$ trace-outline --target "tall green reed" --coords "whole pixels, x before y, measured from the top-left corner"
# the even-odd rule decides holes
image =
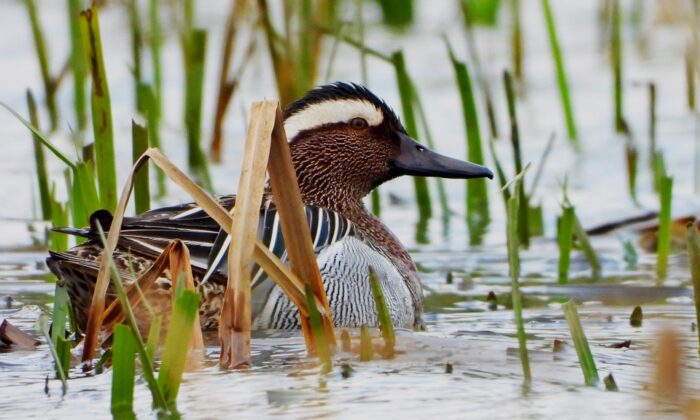
[[[657,275],[660,282],[666,278],[668,269],[668,261],[671,244],[671,216],[673,177],[667,176],[663,176],[661,179],[659,195],[660,203],[659,224],[657,244]]]
[[[47,48],[45,38],[38,15],[36,4],[34,0],[23,0],[27,9],[35,48],[38,60],[44,88],[45,100],[46,107],[50,118],[50,130],[53,131],[58,127],[58,110],[55,95],[57,87],[57,82],[51,74]]]
[[[532,378],[531,374],[527,344],[527,340],[524,325],[522,310],[522,299],[519,284],[520,272],[519,243],[519,230],[520,216],[521,212],[519,208],[520,204],[518,190],[522,185],[522,177],[516,181],[515,188],[516,193],[512,194],[507,201],[507,240],[509,271],[511,282],[511,293],[519,346],[519,353],[525,382],[530,383]],[[508,189],[506,184],[503,189]]]
[[[549,0],[542,0],[542,7],[544,12],[553,60],[554,60],[557,79],[567,131],[568,138],[577,150],[581,150],[578,141],[577,129],[574,117],[573,108],[571,102],[569,85],[567,75],[564,64],[562,51],[559,43],[555,20]]]
[[[614,124],[615,128],[618,133],[629,133],[629,129],[624,116],[623,104],[624,100],[623,71],[623,57],[622,26],[621,10],[619,0],[612,0],[610,51],[611,55],[611,64],[613,72],[614,83],[613,88],[614,110]]]
[[[478,164],[484,164],[478,115],[471,78],[467,65],[457,59],[446,37],[445,40],[448,53],[454,69],[461,99],[467,142],[468,160]],[[484,228],[489,222],[489,215],[488,192],[485,178],[466,181],[466,194],[467,222],[470,234],[470,244],[480,244]]]
[[[136,364],[135,366],[136,345],[131,328],[127,325],[119,324],[115,326],[113,333],[112,358],[111,412],[114,418],[125,419],[134,419],[133,404]]]
[[[98,9],[90,9],[81,12],[81,24],[92,79],[91,100],[91,108],[95,147],[95,159],[101,206],[112,212],[116,209],[117,199],[116,172],[113,130],[110,95],[104,63],[98,14]]]
[[[149,174],[148,165],[144,165],[135,175],[134,184],[134,200],[136,213],[140,214],[150,209],[150,197]],[[147,129],[132,120],[132,158],[134,163],[138,160],[143,153],[148,149],[149,145]]]
[[[37,136],[33,134],[33,144],[38,186],[43,220],[51,220],[51,199],[48,180],[48,176],[43,148],[40,140]],[[26,95],[29,115],[31,124],[36,127],[39,127],[38,113],[35,101],[31,90],[27,90]]]
[[[86,54],[81,31],[80,16],[80,12],[82,9],[82,0],[68,0],[67,3],[71,50],[70,51],[70,64],[73,77],[73,100],[78,131],[82,131],[86,129],[87,125],[86,83],[88,73],[88,64],[86,60]]]

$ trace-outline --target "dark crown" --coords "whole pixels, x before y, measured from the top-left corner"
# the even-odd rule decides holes
[[[396,129],[405,132],[403,126],[394,111],[381,99],[364,86],[356,83],[338,82],[320,86],[310,91],[303,97],[291,103],[284,111],[285,120],[300,111],[311,105],[328,101],[354,99],[364,100],[376,106],[382,113],[384,117],[384,122]]]

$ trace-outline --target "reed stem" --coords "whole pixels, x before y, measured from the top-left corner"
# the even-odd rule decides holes
[[[594,360],[586,337],[579,318],[575,302],[572,300],[562,305],[563,310],[566,318],[578,357],[583,374],[586,386],[595,386],[600,382],[599,378],[597,368]]]

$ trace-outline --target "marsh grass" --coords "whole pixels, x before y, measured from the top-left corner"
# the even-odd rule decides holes
[[[511,294],[519,347],[520,360],[522,365],[523,375],[526,384],[530,383],[532,379],[527,346],[527,342],[522,311],[522,299],[519,286],[520,268],[519,245],[519,232],[518,225],[520,221],[519,197],[517,193],[511,195],[507,201],[507,240],[509,272],[511,281]],[[517,191],[522,185],[522,171],[520,177],[515,183],[514,189]],[[508,185],[505,185],[503,189],[507,189]]]
[[[63,361],[58,353],[49,333],[48,318],[45,314],[39,316],[37,323],[40,331],[46,340],[56,368],[57,378],[61,380],[62,386],[62,394],[65,395],[68,387],[68,378],[67,371],[63,367]]]
[[[663,281],[666,277],[668,269],[668,261],[671,245],[671,230],[672,226],[671,213],[672,200],[673,178],[669,176],[663,176],[660,181],[660,186],[659,197],[660,201],[659,224],[657,244],[657,275],[659,282]]]
[[[696,312],[696,325],[700,325],[700,235],[698,232],[699,225],[696,221],[695,223],[688,223],[687,227],[687,234],[686,238],[689,260],[690,271],[693,289],[694,291],[694,301]],[[700,329],[697,329],[699,342],[700,342]],[[698,348],[698,352],[700,355],[700,345]]]
[[[597,386],[600,381],[597,368],[594,360],[586,337],[580,321],[576,307],[576,303],[572,300],[562,305],[562,306],[576,351],[584,378],[586,386]]]
[[[83,38],[81,33],[80,12],[82,8],[82,0],[68,0],[67,4],[70,35],[70,61],[71,71],[73,78],[73,101],[77,126],[78,130],[82,132],[87,126],[86,82],[88,74],[88,66]]]
[[[135,363],[136,349],[136,345],[131,328],[127,325],[120,324],[115,326],[113,334],[112,355],[111,412],[114,418],[125,419],[131,419],[135,418],[133,407],[134,390],[136,367]]]
[[[137,214],[143,213],[150,209],[150,199],[149,168],[147,164],[136,176],[135,180],[134,193],[135,210]],[[141,155],[148,149],[149,145],[147,129],[132,120],[132,156],[133,162],[136,162]]]
[[[90,8],[81,12],[81,25],[84,43],[87,47],[87,54],[92,81],[91,98],[91,108],[95,149],[95,159],[100,200],[102,207],[110,211],[114,211],[117,205],[116,166],[115,162],[114,141],[110,95],[104,63],[99,23],[98,10]]]
[[[559,249],[558,272],[558,281],[560,284],[564,284],[568,282],[568,278],[571,259],[571,254],[573,243],[574,220],[575,216],[574,209],[572,206],[564,204],[562,207],[562,214],[557,221],[557,240]]]
[[[305,287],[307,305],[309,312],[309,318],[317,354],[320,362],[323,367],[323,372],[328,374],[332,369],[332,352],[324,331],[323,321],[320,313],[316,305],[313,291],[310,284],[306,284]]]
[[[623,62],[622,22],[622,14],[619,0],[612,0],[610,35],[610,45],[611,63],[613,75],[614,126],[617,133],[629,134],[629,128],[624,116],[624,111],[623,107],[624,99]]]
[[[398,88],[402,108],[403,122],[408,134],[414,138],[418,137],[417,121],[415,116],[412,83],[407,71],[403,52],[397,51],[392,54],[391,59],[395,69]],[[419,219],[426,220],[432,216],[432,205],[426,177],[413,176],[415,194],[419,212]],[[427,241],[425,237],[421,242]]]
[[[455,55],[448,40],[444,38],[450,60],[453,66],[460,95],[467,141],[467,160],[482,165],[484,161],[478,115],[470,73],[466,63],[459,61]],[[470,235],[470,244],[475,245],[481,243],[484,229],[488,224],[490,219],[487,187],[485,179],[475,179],[466,181],[466,197],[467,219]]]
[[[49,187],[45,156],[44,155],[44,150],[41,144],[41,140],[34,134],[32,135],[38,187],[43,220],[51,220],[51,197]],[[39,127],[38,113],[35,100],[31,91],[27,89],[26,96],[30,123],[37,128]]]
[[[384,340],[384,348],[382,353],[384,358],[389,359],[394,357],[394,348],[396,343],[395,332],[389,310],[378,276],[374,269],[370,266],[369,271],[369,278],[370,286],[373,296],[381,333]]]
[[[47,48],[44,34],[39,20],[37,8],[35,0],[23,0],[28,13],[36,54],[39,62],[40,71],[43,83],[44,89],[46,107],[50,118],[50,130],[53,131],[58,127],[58,111],[55,94],[58,86],[57,82],[51,74]]]
[[[555,20],[549,0],[542,0],[541,2],[545,18],[550,44],[553,61],[554,61],[557,80],[568,137],[577,151],[580,151],[580,145],[578,141],[578,137],[574,114],[570,96],[570,88],[564,62],[562,50],[559,43]]]

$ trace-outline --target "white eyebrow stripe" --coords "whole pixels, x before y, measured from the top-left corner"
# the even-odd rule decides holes
[[[353,118],[360,117],[365,119],[370,126],[377,126],[381,124],[383,120],[383,115],[382,111],[369,101],[358,99],[341,99],[337,100],[330,100],[312,104],[297,112],[285,120],[285,131],[288,139],[291,140],[302,131],[315,128],[323,125],[341,122],[348,122]]]

